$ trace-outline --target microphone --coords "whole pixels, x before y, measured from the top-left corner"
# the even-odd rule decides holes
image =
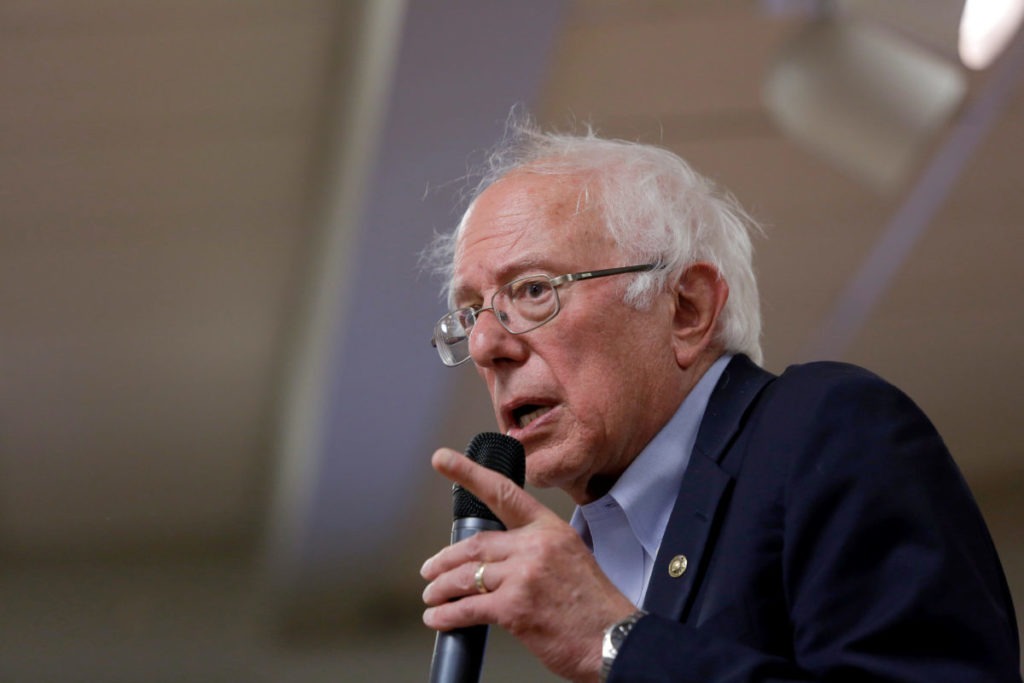
[[[438,633],[431,664],[430,683],[478,683],[480,676],[489,625],[483,624]],[[525,480],[525,455],[522,443],[505,434],[484,432],[476,435],[466,449],[466,456],[475,462],[504,475],[522,487]],[[450,539],[453,544],[481,531],[492,530],[504,531],[505,527],[489,509],[474,495],[456,483],[453,487],[453,504],[454,520]]]

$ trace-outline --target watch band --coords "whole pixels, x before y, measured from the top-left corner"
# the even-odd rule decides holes
[[[609,626],[604,633],[602,645],[602,661],[598,679],[600,683],[606,683],[621,645],[637,622],[648,613],[643,610],[638,610],[625,618]]]

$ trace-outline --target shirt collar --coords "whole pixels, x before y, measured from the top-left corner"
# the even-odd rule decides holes
[[[650,558],[656,556],[696,439],[700,423],[713,390],[733,354],[724,354],[713,363],[686,397],[670,420],[638,455],[605,496],[584,506],[590,511],[604,506],[609,496],[621,507],[634,534]],[[588,542],[590,534],[581,508],[577,507],[570,522]]]

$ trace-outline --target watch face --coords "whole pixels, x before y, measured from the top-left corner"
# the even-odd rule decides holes
[[[611,644],[616,652],[620,649],[622,644],[634,624],[630,622],[617,624],[611,633]]]
[[[606,631],[602,644],[602,675],[606,677],[616,656],[624,641],[640,618],[647,613],[640,611],[613,625]],[[606,680],[602,676],[600,680]]]

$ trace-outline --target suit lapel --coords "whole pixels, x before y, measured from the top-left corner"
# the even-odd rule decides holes
[[[704,414],[695,444],[653,568],[643,607],[651,612],[677,620],[684,620],[691,606],[713,540],[712,532],[724,508],[728,493],[732,486],[733,476],[721,467],[723,455],[739,430],[745,414],[759,392],[773,379],[773,375],[758,367],[745,356],[739,355],[732,360],[717,383]]]

